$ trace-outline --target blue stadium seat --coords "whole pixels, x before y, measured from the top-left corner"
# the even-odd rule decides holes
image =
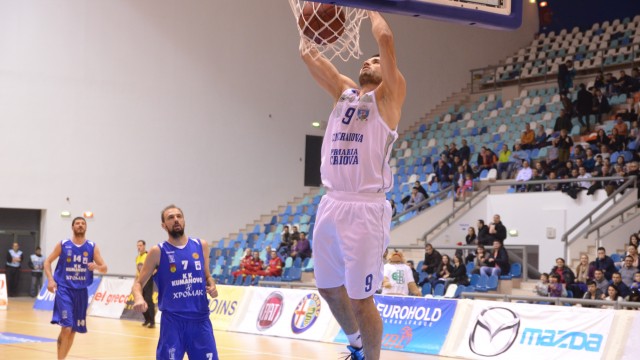
[[[522,276],[522,267],[521,263],[513,263],[512,265],[511,263],[510,274],[511,274],[513,278],[521,278]]]
[[[422,287],[422,294],[423,296],[431,294],[431,284],[427,282]]]
[[[442,297],[444,294],[444,284],[440,283],[436,284],[436,285],[434,289],[434,294],[433,292],[434,297]]]
[[[473,262],[470,262],[466,264],[467,275],[470,277],[471,277],[471,273],[475,266]]]

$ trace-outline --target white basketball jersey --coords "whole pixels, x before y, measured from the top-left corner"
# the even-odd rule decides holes
[[[388,192],[393,185],[393,176],[388,163],[393,144],[397,138],[397,132],[390,129],[379,114],[374,91],[369,92],[359,97],[357,89],[348,89],[342,94],[330,116],[322,145],[321,174],[323,184],[327,189],[336,191],[373,193]]]

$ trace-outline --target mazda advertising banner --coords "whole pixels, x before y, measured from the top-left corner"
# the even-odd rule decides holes
[[[257,334],[328,342],[334,339],[338,326],[327,304],[315,290],[282,289],[255,287],[250,287],[245,290],[244,298],[237,310],[238,314],[228,330],[233,331]]]
[[[439,354],[450,328],[457,304],[456,300],[413,297],[389,296],[376,295],[374,299],[378,310],[381,316],[383,324],[382,348],[389,350],[421,353],[428,354]],[[346,344],[348,343],[346,336],[341,329],[334,341]]]
[[[472,304],[473,309],[463,338],[458,347],[455,355],[468,359],[563,359],[601,359],[614,317],[614,310],[592,309],[577,307],[525,304],[475,300]]]
[[[33,305],[33,309],[44,310],[53,311],[55,295],[47,290],[48,283],[48,279],[45,277],[43,277],[43,285],[39,292]],[[88,292],[88,300],[89,304],[90,304],[101,282],[102,278],[98,276],[94,276],[92,284],[87,288]]]

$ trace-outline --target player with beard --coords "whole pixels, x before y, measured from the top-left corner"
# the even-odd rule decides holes
[[[156,352],[156,359],[182,359],[186,351],[189,358],[206,360],[219,359],[209,314],[207,293],[213,298],[217,297],[216,284],[209,271],[209,252],[207,242],[203,240],[185,236],[185,220],[182,210],[174,205],[169,205],[161,213],[161,224],[168,234],[168,239],[150,249],[138,277],[135,281],[132,290],[134,298],[134,310],[143,312],[148,309],[142,293],[143,287],[157,268],[154,278],[158,291],[158,308],[162,313],[160,325],[160,336]]]
[[[57,243],[53,250],[44,263],[44,271],[48,281],[47,288],[51,293],[55,292],[54,308],[51,323],[61,325],[61,330],[57,342],[57,351],[58,359],[65,359],[73,343],[76,332],[87,333],[86,322],[86,313],[88,305],[88,293],[87,288],[93,281],[93,272],[97,270],[102,273],[107,273],[107,266],[102,257],[97,245],[85,237],[87,224],[85,219],[81,217],[75,217],[72,222],[73,237]],[[51,269],[52,262],[58,260],[53,275]]]
[[[321,175],[323,184],[328,190],[319,206],[314,232],[313,252],[316,282],[320,293],[327,302],[338,322],[347,335],[351,359],[377,360],[380,356],[382,331],[382,321],[372,298],[383,279],[383,254],[390,240],[391,206],[384,196],[393,186],[393,177],[388,163],[392,145],[397,138],[397,130],[406,93],[406,81],[397,67],[392,30],[379,13],[369,11],[373,36],[378,45],[380,54],[367,59],[361,67],[358,87],[353,80],[339,73],[335,66],[316,50],[301,55],[312,76],[320,86],[330,94],[335,105],[329,119],[322,147]]]

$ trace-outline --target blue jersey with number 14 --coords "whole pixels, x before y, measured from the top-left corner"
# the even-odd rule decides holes
[[[71,239],[66,239],[61,241],[61,251],[53,276],[56,283],[60,286],[76,289],[83,289],[88,287],[93,281],[93,271],[89,271],[87,264],[93,262],[95,244],[87,239],[82,245],[75,245]]]

